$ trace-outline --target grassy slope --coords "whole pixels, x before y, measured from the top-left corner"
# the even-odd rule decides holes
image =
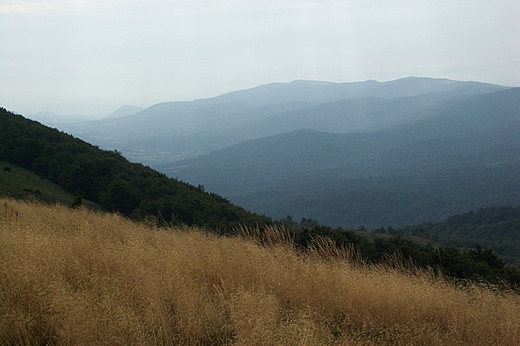
[[[296,252],[289,243],[260,245],[248,237],[220,237],[194,229],[157,229],[110,214],[102,215],[84,209],[72,210],[59,206],[43,206],[2,199],[0,205],[0,344],[52,344],[85,345],[89,344],[178,345],[495,345],[520,345],[520,297],[516,295],[469,285],[456,287],[425,272],[409,273],[379,266],[359,267],[348,261],[350,254],[322,242],[322,252],[332,254],[327,258],[319,257],[311,251],[305,254]]]
[[[75,196],[66,191],[61,187],[42,177],[37,175],[33,172],[10,163],[0,161],[0,196],[8,196],[19,199],[35,199],[46,202],[53,203],[59,203],[69,205],[73,203]],[[92,208],[100,209],[100,206],[95,203],[83,199],[84,204]]]

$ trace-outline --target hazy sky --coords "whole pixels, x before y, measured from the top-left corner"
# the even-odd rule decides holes
[[[0,0],[0,106],[22,114],[31,114],[43,110],[59,112],[107,115],[123,104],[146,106],[159,102],[203,98],[272,82],[287,82],[297,79],[306,79],[345,82],[373,79],[384,81],[409,76],[443,77],[460,80],[473,80],[520,87],[520,0],[361,0],[357,1],[339,0],[300,1],[284,0],[212,1],[122,0],[40,0],[12,1]]]

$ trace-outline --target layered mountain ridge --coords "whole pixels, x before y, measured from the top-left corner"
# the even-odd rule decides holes
[[[272,83],[245,90],[236,91],[212,98],[189,101],[159,103],[134,114],[124,117],[64,125],[60,129],[107,149],[118,149],[131,159],[154,166],[170,161],[202,155],[240,142],[309,127],[309,122],[321,125],[320,131],[355,132],[385,128],[420,116],[425,107],[457,96],[487,93],[505,89],[501,86],[475,82],[463,82],[441,79],[410,77],[394,81],[384,82],[371,81],[350,83],[340,83],[309,81],[296,81],[289,83]],[[316,114],[326,114],[328,119],[316,119]],[[382,111],[390,113],[382,117]],[[418,99],[405,99],[409,97],[418,97]]]
[[[518,141],[519,89],[477,82],[466,82],[443,79],[410,77],[388,82],[369,81],[352,83],[338,83],[300,80],[289,83],[272,83],[211,98],[191,101],[160,103],[131,115],[116,118],[66,125],[61,129],[103,148],[116,149],[132,161],[144,163],[162,172],[195,185],[204,185],[209,191],[217,193],[250,210],[278,219],[289,214],[298,217],[311,217],[326,225],[346,227],[399,226],[427,221],[439,221],[453,214],[483,207],[520,204],[517,176],[519,145]]]
[[[439,221],[453,214],[483,207],[520,204],[520,135],[520,87],[488,94],[465,97],[435,106],[418,119],[384,130],[371,132],[338,134],[305,129],[244,142],[194,159],[177,162],[162,168],[167,174],[192,183],[197,182],[247,208],[277,218],[290,214],[299,217],[311,217],[333,226],[356,227],[362,224],[373,227],[388,225],[399,226],[428,220]]]

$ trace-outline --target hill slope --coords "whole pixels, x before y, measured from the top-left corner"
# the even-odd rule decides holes
[[[106,119],[110,119],[123,117],[128,116],[130,116],[144,110],[144,108],[130,105],[124,105],[104,118]]]
[[[6,197],[7,196],[19,199],[38,200],[50,203],[58,203],[72,206],[77,198],[61,187],[27,169],[25,169],[10,163],[0,161],[0,196]],[[93,209],[100,209],[100,206],[85,199],[81,199],[81,203]]]
[[[472,211],[451,216],[442,222],[435,223],[431,222],[421,223],[417,225],[403,227],[403,231],[410,234],[437,240],[444,245],[463,247],[472,247],[478,244],[487,248],[491,248],[505,260],[510,263],[520,268],[520,206],[517,207],[503,206],[499,207],[483,208],[477,211]]]
[[[473,96],[449,101],[435,107],[423,118],[385,131],[351,134],[334,134],[303,130],[246,142],[190,160],[181,161],[162,169],[166,173],[195,184],[203,184],[208,188],[251,210],[269,215],[277,219],[290,214],[297,218],[310,217],[328,225],[355,228],[362,224],[369,227],[400,226],[422,222],[426,220],[440,221],[453,214],[489,206],[520,205],[520,105],[520,87],[484,95]]]
[[[0,108],[0,159],[33,171],[37,174],[49,179],[74,195],[79,195],[100,205],[110,211],[116,211],[122,214],[136,218],[154,218],[159,221],[177,224],[197,225],[217,229],[226,230],[243,223],[262,224],[269,221],[232,204],[223,198],[213,193],[206,193],[201,189],[168,177],[142,165],[130,163],[117,152],[104,151],[71,136],[29,120]]]
[[[350,260],[349,252],[322,243],[330,256],[323,258],[316,252],[299,253],[288,244],[259,244],[258,239],[219,237],[203,232],[175,228],[159,229],[137,224],[116,215],[95,214],[85,209],[72,210],[60,206],[46,207],[1,200],[7,211],[0,213],[0,282],[2,286],[0,301],[0,343],[6,345],[108,345],[129,344],[152,345],[496,345],[520,345],[520,335],[514,326],[520,325],[520,304],[518,295],[469,284],[457,286],[433,276],[431,272],[405,272],[381,266],[358,266]]]

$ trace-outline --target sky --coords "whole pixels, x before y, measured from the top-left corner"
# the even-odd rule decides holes
[[[0,106],[17,113],[30,115],[45,110],[64,115],[81,114],[100,117],[108,115],[124,104],[146,107],[156,103],[212,97],[228,92],[274,82],[288,82],[299,79],[339,82],[352,82],[372,79],[384,81],[411,76],[437,77],[458,80],[470,80],[520,87],[520,0],[331,0],[309,1],[277,0],[212,1],[208,0],[173,1],[163,0],[34,0],[18,1],[0,0]]]

